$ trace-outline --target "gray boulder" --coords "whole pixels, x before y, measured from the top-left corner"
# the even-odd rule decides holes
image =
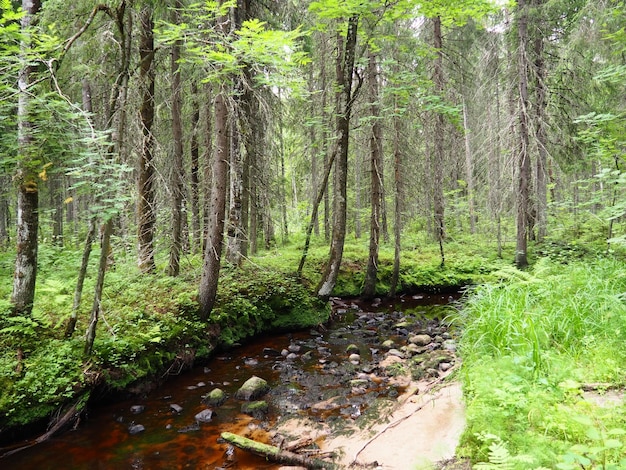
[[[257,376],[252,376],[238,389],[235,395],[235,398],[248,401],[256,400],[258,398],[266,394],[270,389],[267,381]]]

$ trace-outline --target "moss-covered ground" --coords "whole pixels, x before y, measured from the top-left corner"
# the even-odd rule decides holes
[[[624,451],[626,422],[623,401],[619,408],[604,409],[585,399],[582,391],[591,386],[599,387],[599,393],[613,389],[621,390],[626,381],[626,303],[626,272],[623,253],[608,252],[601,239],[565,243],[565,236],[532,248],[530,269],[521,272],[512,266],[514,242],[506,239],[501,256],[489,234],[449,238],[445,245],[446,261],[442,267],[438,246],[420,231],[404,236],[399,291],[404,292],[468,289],[457,320],[463,332],[460,350],[464,363],[457,376],[463,383],[469,421],[458,454],[483,468],[619,468]],[[83,357],[84,338],[96,272],[97,250],[93,253],[76,332],[70,340],[63,337],[64,325],[69,316],[81,253],[79,247],[41,245],[35,309],[29,319],[9,316],[14,253],[0,252],[0,422],[0,438],[9,439],[11,429],[41,420],[78,401],[83,405],[89,393],[138,390],[209,357],[216,348],[228,347],[267,331],[304,328],[326,322],[330,307],[313,295],[329,251],[323,240],[314,238],[301,280],[295,276],[304,240],[293,236],[291,241],[247,258],[242,268],[222,267],[217,303],[207,323],[197,319],[197,293],[202,262],[198,255],[184,255],[180,277],[166,276],[167,252],[157,252],[157,273],[148,275],[137,272],[134,252],[118,239],[113,250],[115,261],[107,274],[100,320],[92,357]],[[361,288],[367,256],[367,239],[348,239],[334,296],[356,296]],[[389,287],[393,262],[393,244],[381,245],[378,294],[385,295]],[[16,354],[18,345],[24,350],[21,361]]]
[[[202,263],[201,256],[188,254],[183,257],[180,277],[173,278],[165,275],[168,252],[157,252],[157,270],[155,274],[142,274],[136,269],[134,253],[120,239],[114,242],[114,263],[107,273],[99,323],[93,353],[88,359],[83,356],[84,336],[92,304],[98,249],[92,253],[75,335],[70,339],[63,338],[64,326],[70,314],[81,254],[80,242],[60,248],[43,243],[40,247],[35,307],[31,318],[14,318],[9,313],[14,254],[11,250],[0,254],[0,327],[0,431],[43,419],[86,392],[94,390],[125,390],[167,375],[167,371],[178,371],[208,357],[217,347],[227,347],[266,331],[296,329],[324,323],[328,319],[329,307],[313,295],[329,250],[323,240],[314,240],[300,282],[295,276],[304,240],[294,239],[248,258],[241,269],[225,265],[221,273],[217,303],[208,321],[204,323],[197,318],[197,295]],[[407,238],[402,257],[400,291],[451,289],[485,280],[489,273],[509,263],[492,255],[494,246],[449,243],[447,262],[442,268],[436,246],[425,238]],[[347,241],[342,269],[334,294],[340,296],[355,296],[360,292],[367,255],[367,240]],[[393,261],[393,246],[387,244],[381,247],[379,293],[384,296],[388,289]],[[17,347],[23,349],[24,357],[18,360]]]

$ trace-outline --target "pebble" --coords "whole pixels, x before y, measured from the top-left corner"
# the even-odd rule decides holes
[[[169,407],[173,412],[178,413],[182,412],[183,408],[180,405],[176,404],[170,404]]]

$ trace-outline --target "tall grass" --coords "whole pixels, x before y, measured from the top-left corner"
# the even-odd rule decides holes
[[[522,274],[514,279],[509,278],[501,283],[480,286],[471,292],[461,314],[461,321],[464,328],[462,347],[466,357],[490,355],[495,357],[505,355],[551,350],[578,358],[595,354],[591,346],[602,344],[611,347],[616,354],[626,358],[626,264],[613,260],[600,260],[592,265],[582,262],[569,265],[552,264],[546,260],[542,260],[531,274]]]
[[[608,386],[623,386],[626,382],[626,264],[615,260],[599,259],[592,263],[578,262],[566,265],[540,260],[532,271],[524,273],[511,269],[500,272],[501,282],[478,287],[469,293],[459,319],[463,328],[460,350],[463,358],[462,378],[466,397],[468,424],[460,451],[476,461],[488,460],[489,452],[484,439],[485,434],[499,436],[514,454],[522,454],[527,458],[518,460],[513,468],[535,468],[540,465],[552,468],[561,461],[574,445],[597,445],[589,440],[596,431],[581,425],[581,415],[597,429],[626,428],[625,405],[616,410],[600,408],[583,399],[583,383],[604,383]]]

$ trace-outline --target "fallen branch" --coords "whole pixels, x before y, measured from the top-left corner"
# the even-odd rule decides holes
[[[81,397],[78,401],[69,408],[66,413],[53,424],[48,431],[27,444],[14,448],[5,452],[0,455],[0,459],[14,454],[31,447],[46,441],[73,420],[77,420],[80,414],[79,407],[85,403],[85,397]]]
[[[281,449],[271,445],[258,442],[230,432],[223,432],[220,437],[227,442],[243,450],[263,457],[269,460],[281,464],[305,466],[308,469],[335,469],[335,464],[318,459],[314,459]]]

